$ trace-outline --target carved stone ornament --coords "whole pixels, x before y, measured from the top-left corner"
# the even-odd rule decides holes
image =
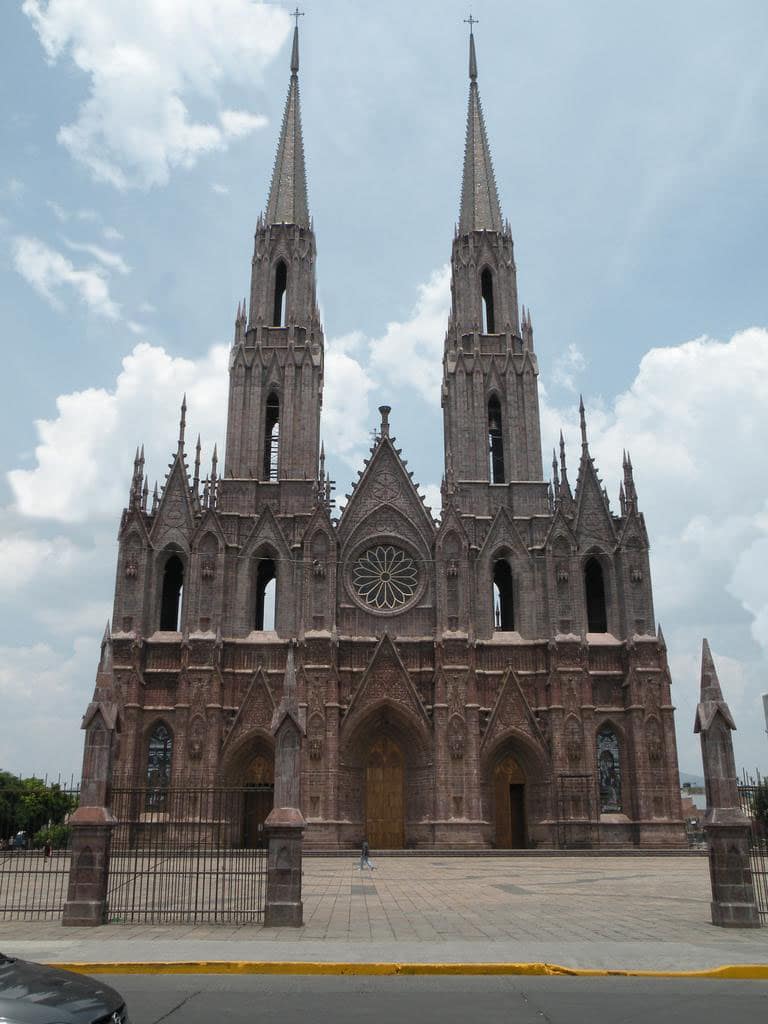
[[[452,759],[457,760],[462,759],[464,755],[465,739],[465,729],[463,719],[457,716],[453,716],[449,724],[448,747]]]
[[[639,567],[635,566],[631,570],[630,576],[633,583],[637,584],[641,583],[643,579],[643,575],[642,571]]]
[[[138,574],[138,565],[135,559],[130,559],[126,561],[125,568],[125,577],[129,579],[135,579]]]
[[[320,579],[324,579],[326,575],[326,568],[324,563],[320,559],[314,558],[312,561],[312,572],[314,577]]]
[[[569,580],[569,572],[567,568],[563,567],[559,567],[557,571],[557,580],[559,584],[566,584]]]
[[[319,735],[309,737],[309,755],[311,760],[316,761],[322,760],[323,752],[323,738]]]
[[[204,580],[210,580],[214,578],[215,574],[215,560],[211,558],[205,558],[201,564],[201,575]]]
[[[450,578],[454,578],[458,576],[459,569],[457,560],[453,559],[448,562],[446,569],[446,575]]]
[[[200,760],[204,751],[206,732],[206,722],[202,715],[196,715],[193,719],[190,726],[188,741],[188,750],[190,759],[196,761]]]
[[[368,605],[378,611],[392,611],[404,606],[415,596],[418,583],[418,572],[415,561],[404,551],[390,544],[384,544],[368,549],[355,561],[352,571],[353,586],[358,596]]]
[[[574,719],[569,719],[566,729],[565,746],[566,756],[570,765],[574,766],[580,763],[582,756],[582,742],[581,731],[579,725]]]

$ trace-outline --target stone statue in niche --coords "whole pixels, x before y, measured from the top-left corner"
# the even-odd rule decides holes
[[[578,722],[574,719],[569,719],[566,728],[565,748],[566,756],[570,766],[575,766],[581,762],[582,756],[582,741],[581,730]]]

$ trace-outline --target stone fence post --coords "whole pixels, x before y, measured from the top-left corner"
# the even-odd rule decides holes
[[[265,926],[299,926],[303,925],[303,905],[301,892],[303,837],[305,821],[300,808],[300,753],[304,729],[299,718],[293,648],[292,642],[288,650],[283,697],[273,719],[272,732],[275,737],[275,797],[274,806],[265,823],[268,840],[268,856],[265,913]]]
[[[68,822],[72,830],[70,870],[67,899],[64,906],[62,922],[63,926],[95,926],[105,923],[111,835],[115,821],[109,809],[109,799],[114,741],[118,720],[118,710],[114,698],[112,671],[111,644],[108,623],[104,638],[94,697],[83,718],[82,727],[86,732],[79,806]]]
[[[700,733],[705,780],[707,805],[704,826],[708,846],[712,899],[711,905],[712,923],[719,926],[749,928],[761,926],[755,897],[750,862],[750,825],[740,806],[731,732],[736,727],[728,705],[724,700],[707,639],[703,642],[700,703],[697,708],[694,732]]]

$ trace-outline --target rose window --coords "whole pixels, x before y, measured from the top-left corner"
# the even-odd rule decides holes
[[[379,610],[394,610],[407,604],[415,595],[418,581],[418,573],[414,559],[400,549],[390,545],[380,545],[366,551],[355,561],[352,572],[352,580],[354,588],[360,598],[373,608]]]

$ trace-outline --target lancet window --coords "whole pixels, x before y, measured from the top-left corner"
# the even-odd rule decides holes
[[[506,560],[500,559],[495,562],[493,568],[493,607],[494,629],[498,631],[511,631],[515,630],[513,591],[513,580],[510,566]]]
[[[184,573],[184,566],[180,557],[174,554],[169,557],[165,564],[163,575],[163,581],[161,601],[160,630],[167,631],[179,631],[181,614]]]
[[[267,398],[266,407],[264,445],[263,474],[265,480],[277,480],[278,476],[280,404],[278,396],[273,392]]]
[[[287,279],[288,273],[286,264],[284,260],[279,260],[275,269],[275,286],[274,295],[273,326],[277,327],[281,327],[285,326]]]
[[[586,563],[584,569],[585,594],[586,600],[588,627],[588,632],[597,633],[607,633],[607,614],[605,588],[603,570],[601,565],[597,558],[591,557]]]
[[[491,483],[497,484],[505,482],[503,441],[502,418],[501,406],[497,395],[492,395],[489,400],[488,405],[489,466]]]

